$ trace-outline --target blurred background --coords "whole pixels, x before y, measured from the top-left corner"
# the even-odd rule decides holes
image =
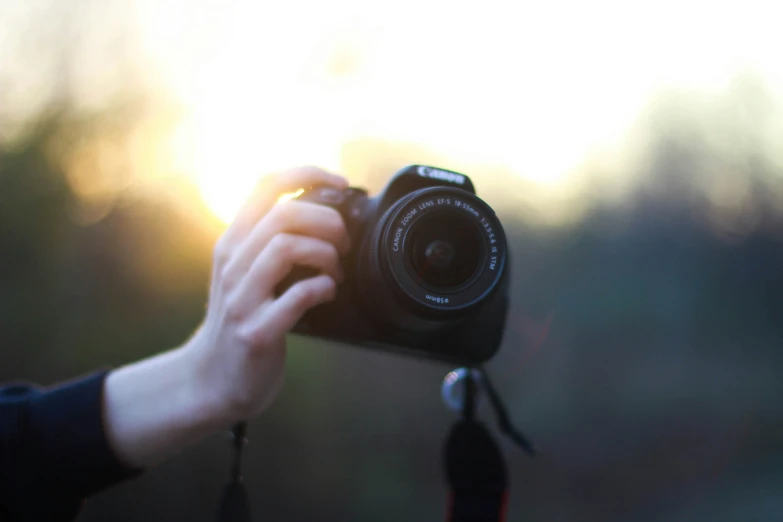
[[[513,306],[503,346],[488,367],[516,422],[545,452],[533,461],[500,438],[511,472],[509,521],[780,521],[783,516],[783,205],[783,41],[774,2],[681,0],[641,3],[604,0],[529,2],[364,1],[120,0],[0,0],[0,380],[23,379],[49,384],[150,355],[183,342],[199,323],[204,309],[212,246],[260,173],[287,166],[313,163],[337,170],[376,193],[401,166],[423,162],[467,173],[504,223],[513,247]],[[246,476],[257,520],[442,521],[446,504],[440,449],[453,418],[440,401],[439,386],[449,367],[325,342],[295,339],[291,345],[286,387],[270,411],[251,424]],[[91,499],[81,520],[211,521],[229,468],[227,438],[217,435],[136,480]]]

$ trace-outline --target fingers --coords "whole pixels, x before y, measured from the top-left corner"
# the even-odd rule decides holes
[[[266,327],[282,334],[291,331],[306,312],[313,307],[333,300],[336,295],[336,282],[329,276],[324,274],[300,281],[293,285],[267,308],[264,322]]]
[[[341,255],[345,255],[350,247],[350,241],[344,221],[335,209],[314,203],[297,201],[290,201],[276,206],[255,226],[236,253],[228,262],[225,271],[226,277],[234,281],[244,276],[256,259],[279,234],[290,234],[315,238],[331,243]]]
[[[328,172],[317,167],[305,166],[283,171],[263,177],[243,206],[224,236],[224,242],[235,243],[242,239],[269,210],[283,193],[293,192],[299,189],[317,185],[332,186],[336,188],[345,188],[349,185],[345,178]]]
[[[280,234],[275,236],[261,254],[255,260],[243,283],[244,291],[258,297],[249,301],[265,300],[272,296],[274,289],[290,272],[296,266],[304,266],[313,268],[331,277],[335,282],[339,283],[343,281],[344,277],[340,263],[339,253],[333,244],[320,239],[310,237],[288,234]]]

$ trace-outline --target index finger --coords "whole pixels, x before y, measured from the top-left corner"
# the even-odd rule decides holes
[[[225,234],[227,242],[235,242],[246,236],[255,225],[274,205],[282,194],[319,185],[324,185],[342,189],[348,187],[348,181],[343,177],[314,166],[302,166],[267,175],[260,180],[250,197],[248,198]]]

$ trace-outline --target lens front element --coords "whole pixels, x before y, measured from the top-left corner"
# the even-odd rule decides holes
[[[449,211],[440,213],[432,213],[418,221],[410,233],[410,241],[406,241],[406,255],[415,274],[423,284],[437,291],[455,291],[470,281],[476,273],[484,254],[484,250],[479,231],[473,222],[456,212]]]
[[[413,305],[438,312],[451,312],[464,310],[480,303],[492,293],[504,275],[507,250],[503,229],[493,210],[479,198],[464,190],[447,187],[430,187],[413,192],[395,203],[381,219],[375,233],[373,262],[390,286]]]

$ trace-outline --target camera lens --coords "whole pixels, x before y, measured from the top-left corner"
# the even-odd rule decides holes
[[[368,255],[364,280],[369,284],[366,290],[372,306],[377,303],[389,314],[405,311],[399,322],[408,325],[415,318],[430,317],[434,320],[465,312],[483,302],[500,287],[505,275],[507,247],[502,227],[493,210],[474,194],[462,189],[447,187],[429,187],[411,192],[392,204],[378,222],[366,251]]]
[[[433,290],[450,292],[455,290],[469,282],[477,272],[482,256],[483,245],[478,231],[473,223],[454,212],[443,212],[429,215],[417,222],[411,232],[411,238],[406,256],[414,272],[424,285],[430,286]]]

